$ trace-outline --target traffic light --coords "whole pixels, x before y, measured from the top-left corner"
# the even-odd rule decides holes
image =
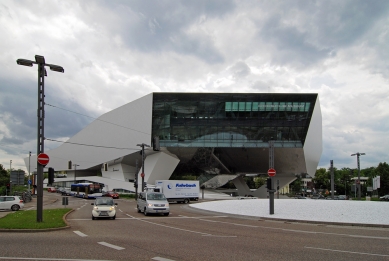
[[[272,188],[272,180],[273,179],[269,178],[267,180],[266,188],[269,190],[273,189]]]
[[[68,161],[68,169],[72,169],[72,161]]]
[[[160,137],[156,136],[153,138],[153,150],[156,151],[160,151],[160,147],[159,138]]]
[[[50,167],[48,170],[48,184],[53,184],[54,182],[54,169]]]

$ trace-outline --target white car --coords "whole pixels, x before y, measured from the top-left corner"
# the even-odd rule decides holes
[[[108,218],[115,219],[116,217],[116,209],[117,203],[114,203],[114,199],[106,197],[104,198],[97,198],[94,203],[91,203],[91,205],[95,205],[94,206],[92,210],[92,220],[94,220],[98,218]]]
[[[17,211],[22,208],[24,207],[24,203],[22,199],[21,200],[19,196],[0,196],[0,209],[7,210]]]

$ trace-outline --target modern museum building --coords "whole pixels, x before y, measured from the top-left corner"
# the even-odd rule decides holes
[[[234,183],[239,195],[267,196],[267,191],[264,185],[255,191],[251,191],[243,179],[246,176],[266,176],[270,166],[276,170],[276,177],[280,187],[288,186],[299,175],[308,173],[313,178],[322,153],[322,119],[318,94],[311,93],[151,93],[102,115],[57,148],[46,152],[51,159],[47,167],[53,167],[57,171],[66,171],[68,177],[54,180],[64,186],[80,182],[93,182],[104,184],[106,190],[122,189],[135,192],[134,181],[138,175],[139,188],[141,187],[142,159],[141,146],[144,145],[144,181],[148,184],[154,184],[156,180],[166,180],[172,176],[177,177],[190,174],[199,177],[200,184],[207,188],[221,187],[230,181]],[[26,166],[32,169],[36,169],[36,155],[25,159]],[[159,150],[154,150],[157,145],[159,140]]]

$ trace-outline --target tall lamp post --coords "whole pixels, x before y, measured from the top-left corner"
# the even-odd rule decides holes
[[[57,65],[49,64],[45,64],[45,58],[39,55],[35,55],[35,62],[30,60],[22,59],[17,59],[17,64],[20,65],[32,67],[34,63],[38,65],[38,107],[37,148],[37,155],[44,152],[44,115],[45,117],[44,108],[44,78],[47,74],[45,67],[46,66],[50,67],[50,70],[63,73],[64,71],[63,67]],[[43,214],[43,165],[37,163],[37,222],[42,222],[43,220],[42,216]]]
[[[28,190],[30,193],[30,185],[31,181],[30,176],[30,164],[31,154],[31,150],[29,153],[29,166],[28,173],[29,171],[28,180]]]
[[[361,194],[360,177],[360,156],[362,155],[366,155],[365,153],[361,153],[357,152],[358,153],[351,154],[351,156],[355,156],[355,155],[357,156],[357,160],[358,174],[357,186],[358,188],[358,200],[361,200]]]
[[[9,172],[10,176],[10,195],[12,195],[12,180],[11,176],[12,168],[12,160],[10,160],[10,174]]]
[[[141,175],[142,181],[142,192],[144,192],[144,176],[145,178],[144,165],[145,156],[144,149],[146,147],[150,147],[150,146],[143,143],[141,144],[137,144],[138,147],[139,145],[142,149],[142,171]]]
[[[74,179],[74,184],[76,184],[76,178],[77,178],[76,174],[76,170],[77,166],[79,166],[81,165],[73,164],[74,168],[75,166]]]

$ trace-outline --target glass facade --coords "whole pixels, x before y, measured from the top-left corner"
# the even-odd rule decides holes
[[[233,147],[268,147],[268,141],[272,139],[286,147],[303,147],[314,107],[318,94],[281,94],[239,93],[153,93],[152,135],[160,137],[160,147],[208,147],[212,148]]]

